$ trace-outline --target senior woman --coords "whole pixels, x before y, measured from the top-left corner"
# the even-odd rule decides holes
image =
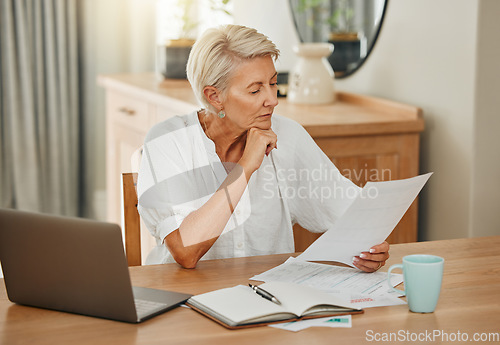
[[[298,223],[309,231],[323,232],[329,229],[346,209],[359,192],[359,188],[343,176],[302,127],[294,121],[274,114],[274,108],[278,105],[277,90],[277,74],[274,64],[279,55],[279,50],[267,37],[251,28],[234,24],[207,30],[192,47],[187,66],[187,76],[197,98],[203,106],[201,110],[182,116],[176,116],[154,126],[146,137],[138,181],[139,211],[149,230],[156,239],[157,245],[148,256],[146,264],[156,264],[176,261],[185,268],[194,268],[200,259],[210,259],[294,252],[293,224]],[[389,245],[385,242],[353,258],[353,265],[366,272],[372,272],[384,265],[388,257]]]

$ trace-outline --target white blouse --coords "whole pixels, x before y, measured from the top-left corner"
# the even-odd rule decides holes
[[[251,177],[247,187],[221,235],[202,259],[213,259],[294,252],[293,224],[298,222],[301,226],[313,232],[323,232],[330,228],[352,202],[361,189],[344,177],[299,123],[278,115],[272,115],[272,129],[278,137],[277,148],[264,158],[260,167]],[[215,192],[228,175],[215,151],[215,145],[205,134],[198,119],[197,111],[187,115],[174,117],[156,125],[149,132],[145,140],[137,187],[139,200],[138,210],[147,227],[156,240],[157,245],[148,256],[146,264],[166,263],[174,261],[164,242],[165,237],[178,228],[188,214],[202,206]]]

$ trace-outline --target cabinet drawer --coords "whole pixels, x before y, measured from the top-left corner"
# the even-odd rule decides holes
[[[109,93],[107,101],[108,112],[111,116],[113,123],[119,123],[124,126],[130,128],[143,132],[147,131],[150,127],[150,121],[149,106],[147,102],[122,94],[116,93]]]

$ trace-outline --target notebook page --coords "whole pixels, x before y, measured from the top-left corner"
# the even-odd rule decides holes
[[[341,307],[338,309],[358,309],[351,304],[349,295],[345,293],[329,294],[323,292],[317,289],[308,286],[282,282],[268,282],[259,286],[271,293],[278,298],[284,308],[292,312],[297,315],[303,315],[306,310],[316,305],[321,305],[326,304]]]
[[[281,314],[285,312],[284,308],[256,294],[250,287],[239,285],[234,287],[222,289],[194,296],[190,299],[198,302],[208,307],[215,312],[228,318],[236,324],[252,319],[276,313]]]

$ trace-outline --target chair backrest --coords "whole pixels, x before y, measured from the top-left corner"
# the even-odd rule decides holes
[[[130,266],[139,266],[142,264],[141,249],[141,237],[140,216],[137,209],[138,201],[136,189],[138,173],[122,173],[123,193],[124,226],[125,240],[125,247],[128,264]]]

